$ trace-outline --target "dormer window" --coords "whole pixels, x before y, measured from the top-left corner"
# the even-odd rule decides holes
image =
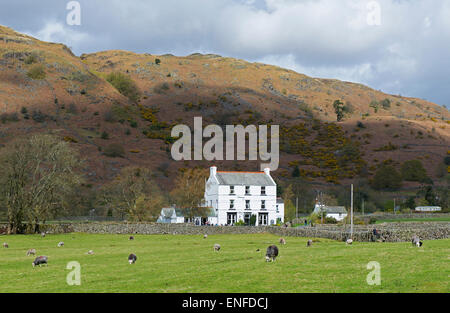
[[[266,195],[266,191],[265,186],[262,186],[261,189],[261,195]]]
[[[230,194],[233,195],[235,194],[234,186],[230,186]]]
[[[250,186],[245,186],[245,193],[246,195],[250,195]]]

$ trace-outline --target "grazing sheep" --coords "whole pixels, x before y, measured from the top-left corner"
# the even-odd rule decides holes
[[[64,246],[64,242],[59,242],[57,246],[60,247]]]
[[[134,236],[130,236],[129,239],[130,240],[134,240]]]
[[[38,265],[40,266],[44,264],[48,266],[48,257],[46,256],[38,256],[32,263],[32,264],[34,268],[37,264]]]
[[[128,258],[128,261],[130,265],[135,263],[137,260],[137,256],[134,254],[130,254]]]
[[[214,244],[214,251],[219,251],[221,248],[220,244],[216,244],[218,243]]]
[[[266,253],[266,262],[273,261],[271,262],[275,261],[275,260],[278,255],[278,247],[274,245],[272,245],[268,247]]]
[[[307,243],[307,247],[313,246],[312,245],[313,241],[312,240],[308,240]]]
[[[41,234],[41,237],[45,237],[46,235],[45,231],[44,233],[43,231]]]
[[[203,238],[206,239],[207,239],[208,235],[206,234],[204,234]]]
[[[26,254],[28,256],[32,255],[36,255],[36,250],[34,249],[29,249]]]
[[[417,246],[420,241],[420,238],[416,235],[415,234],[412,238],[412,245],[416,245]]]
[[[286,243],[285,239],[284,238],[280,238],[279,241],[279,242],[281,245],[285,245]]]
[[[346,242],[347,245],[351,245],[353,242],[353,240],[351,239],[347,239]]]
[[[93,255],[94,253],[94,251],[92,250],[90,250],[86,253],[89,255]]]
[[[9,248],[9,247],[8,243],[4,242],[6,243],[3,243],[3,247],[5,248]]]

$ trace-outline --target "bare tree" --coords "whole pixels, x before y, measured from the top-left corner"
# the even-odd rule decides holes
[[[205,182],[209,173],[207,169],[187,169],[179,174],[175,181],[175,187],[171,193],[173,198],[181,209],[185,217],[192,218],[206,215],[207,209],[201,205],[204,197],[205,187]]]
[[[18,139],[12,142],[0,151],[0,170],[2,174],[0,178],[0,200],[8,210],[9,232],[16,233],[24,231],[22,221],[28,221],[35,231],[39,233],[39,222],[45,222],[51,216],[55,216],[64,206],[68,205],[67,197],[82,181],[81,176],[75,171],[80,167],[81,163],[75,150],[71,148],[69,144],[52,135],[35,135],[27,139]]]
[[[145,168],[133,167],[125,167],[113,181],[102,188],[99,194],[98,203],[106,208],[112,210],[123,219],[126,216],[132,220],[137,221],[155,221],[158,217],[165,200],[163,195],[157,184],[153,179],[151,171]]]

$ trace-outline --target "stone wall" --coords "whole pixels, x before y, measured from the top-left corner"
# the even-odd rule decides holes
[[[130,223],[119,223],[121,222],[107,223],[92,222],[88,223],[58,224],[42,225],[41,230],[50,233],[68,233],[73,232],[106,234],[170,234],[174,235],[181,234],[189,235],[238,234],[246,234],[269,233],[282,237],[296,236],[297,237],[323,238],[344,241],[350,236],[349,226],[345,227],[333,225],[320,225],[313,227],[300,227],[296,228],[278,227],[273,227],[269,226],[265,227],[227,226],[197,226],[186,224]],[[424,240],[429,240],[450,238],[450,223],[446,222],[430,222],[426,223],[393,223],[378,225],[354,225],[353,239],[356,241],[373,241],[379,239],[388,242],[395,242],[410,241],[413,235],[417,235]],[[380,238],[373,238],[373,228],[376,228],[380,234]]]

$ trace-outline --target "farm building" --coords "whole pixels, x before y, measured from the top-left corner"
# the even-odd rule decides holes
[[[442,208],[437,206],[423,206],[419,207],[416,207],[415,210],[417,212],[438,212],[442,210]]]
[[[189,218],[184,216],[182,210],[174,206],[170,208],[163,208],[157,221],[157,223],[193,223],[197,225],[206,225],[204,224],[217,225],[217,217],[214,211],[209,207],[206,216]]]
[[[272,225],[284,222],[284,204],[281,199],[277,199],[277,186],[270,174],[270,169],[265,169],[264,172],[233,172],[217,171],[217,167],[210,167],[210,176],[205,185],[205,205],[212,208],[216,215],[218,225],[233,225],[241,220],[247,225],[251,224],[252,215],[256,218],[255,225]]]
[[[313,213],[316,214],[320,214],[324,213],[324,216],[333,218],[338,221],[342,221],[347,215],[347,210],[342,206],[327,206],[322,204],[316,200],[316,204]]]

